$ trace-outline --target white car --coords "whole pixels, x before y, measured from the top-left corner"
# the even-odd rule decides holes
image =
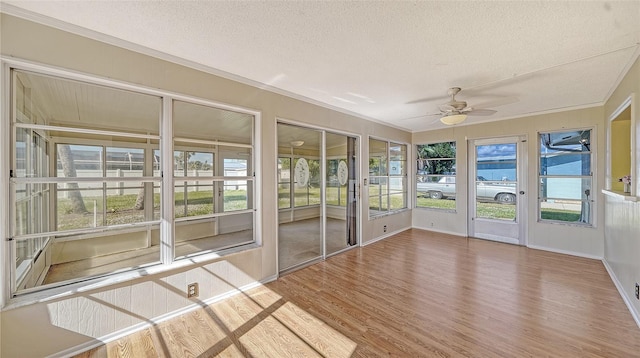
[[[515,183],[504,182],[500,181],[489,181],[480,175],[477,179],[477,198],[481,200],[492,201],[508,204],[515,204],[516,200],[516,187]],[[434,199],[454,198],[456,194],[455,176],[444,176],[437,182],[421,182],[417,183],[417,191],[419,196],[428,197]]]

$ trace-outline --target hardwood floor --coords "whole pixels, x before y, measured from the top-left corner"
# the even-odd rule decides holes
[[[281,277],[278,281],[190,313],[85,353],[79,357],[213,357],[298,357],[313,356],[336,357],[461,357],[640,357],[640,331],[600,261],[569,256],[487,241],[462,238],[413,229],[362,248],[354,249]]]

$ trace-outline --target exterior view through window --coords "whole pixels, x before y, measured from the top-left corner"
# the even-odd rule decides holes
[[[368,186],[369,204],[369,216],[374,217],[407,208],[407,180],[406,173],[407,145],[369,138],[369,182]]]
[[[516,210],[517,171],[517,143],[501,143],[499,144],[492,144],[476,145],[476,171],[475,186],[476,218],[482,218],[515,221],[517,216]]]
[[[440,142],[442,143],[425,144],[416,146],[417,157],[416,180],[416,207],[455,210],[456,186],[455,180],[456,160],[456,142]]]
[[[592,191],[593,186],[591,130],[577,130],[573,131],[539,133],[540,148],[539,159],[539,220],[591,225],[592,221],[592,206],[594,199]]]
[[[168,264],[172,261],[254,242],[254,176],[253,171],[254,115],[220,108],[194,99],[198,104],[139,91],[85,82],[17,69],[11,69],[12,96],[11,121],[10,236],[8,255],[11,293],[16,295],[156,265]],[[176,228],[165,235],[160,232],[161,219]],[[163,155],[167,156],[173,167],[162,168]],[[163,102],[170,110],[163,117]],[[163,138],[173,138],[173,142],[163,142]],[[162,209],[161,203],[173,203]],[[165,137],[163,130],[173,131]],[[170,121],[161,127],[161,120]]]

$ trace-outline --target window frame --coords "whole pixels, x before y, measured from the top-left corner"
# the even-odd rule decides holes
[[[278,155],[278,165],[277,184],[278,210],[289,210],[293,208],[292,193],[292,176],[293,160],[291,156],[286,156]],[[285,185],[287,186],[287,194],[288,206],[280,206],[280,186]],[[284,181],[282,179],[283,176],[280,174],[285,170],[289,172],[288,180]],[[282,162],[286,159],[289,163],[288,168],[282,168]]]
[[[2,294],[0,303],[4,307],[20,306],[59,294],[73,292],[85,286],[100,287],[149,274],[159,273],[216,258],[220,256],[253,248],[261,244],[260,224],[261,220],[260,177],[255,174],[260,172],[260,154],[255,148],[260,148],[261,112],[218,102],[211,100],[100,77],[96,75],[80,73],[43,64],[29,62],[19,59],[2,57],[0,71],[3,111],[1,124],[3,140],[0,184],[3,197],[9,198],[0,208],[0,221],[8,225],[3,225],[2,234],[10,244],[0,250],[4,263],[1,280]],[[20,290],[16,290],[16,268],[13,262],[16,238],[12,232],[14,224],[10,224],[15,217],[15,204],[12,208],[15,177],[10,177],[16,167],[14,150],[9,146],[16,141],[13,128],[29,128],[33,130],[64,130],[65,132],[110,135],[122,137],[143,137],[149,140],[156,140],[155,149],[159,146],[160,154],[173,153],[173,142],[165,141],[164,146],[160,134],[173,139],[171,105],[166,103],[177,100],[245,114],[252,116],[251,144],[228,143],[215,141],[218,145],[250,147],[248,160],[251,170],[246,179],[251,187],[251,194],[247,194],[248,205],[252,206],[245,211],[252,214],[253,239],[249,242],[210,251],[204,251],[191,255],[188,260],[173,257],[174,245],[167,249],[164,244],[173,242],[173,234],[176,221],[173,217],[167,218],[165,209],[167,195],[172,200],[173,185],[167,187],[166,183],[173,181],[173,175],[166,175],[158,177],[134,177],[134,181],[161,183],[161,219],[143,223],[152,224],[160,223],[160,235],[165,237],[161,239],[159,263],[146,265],[121,271],[111,271],[105,274],[83,276],[77,279]],[[50,76],[60,80],[76,81],[91,85],[159,97],[158,135],[144,135],[134,134],[130,131],[122,131],[86,129],[15,122],[14,113],[14,93],[13,82],[14,70],[41,76]],[[43,181],[50,184],[64,182],[65,178],[50,178],[42,180],[30,178],[21,181],[28,182]],[[91,178],[92,180],[108,182],[121,182],[124,178]],[[111,227],[83,230],[82,235],[100,231],[109,231]],[[50,143],[49,156],[53,155],[55,143],[44,136]],[[151,168],[155,168],[157,164],[152,158]],[[166,163],[162,160],[161,168],[166,168]],[[53,232],[33,234],[43,236]],[[221,186],[226,178],[220,176]],[[113,147],[116,141],[104,146]],[[154,148],[149,157],[154,158]],[[54,170],[50,167],[49,178]],[[229,177],[238,181],[240,177]]]
[[[455,179],[457,174],[456,172],[449,174],[419,174],[418,167],[418,162],[421,160],[429,161],[430,160],[452,160],[454,168],[457,164],[458,148],[456,140],[444,140],[446,141],[429,142],[414,145],[416,162],[415,183],[414,208],[419,209],[434,210],[444,212],[457,212],[457,195],[452,200],[454,204],[452,209],[448,208],[441,208],[429,206],[419,206],[418,189],[418,185],[420,182],[419,177],[439,177],[443,178],[450,177],[454,178],[455,191],[457,193],[458,187]],[[453,144],[454,150],[454,157],[449,157],[419,158],[419,146],[425,146],[441,144],[445,144],[446,143]]]
[[[367,157],[368,175],[368,182],[366,186],[366,192],[368,208],[368,216],[369,220],[409,210],[408,183],[408,161],[410,145],[402,142],[369,136],[368,138],[369,152]],[[373,140],[385,143],[386,154],[384,164],[384,173],[378,172],[379,175],[371,175],[370,163],[372,159],[371,142]],[[371,193],[372,179],[381,180],[387,183],[382,186],[386,186],[386,194],[379,193],[375,196],[380,198],[380,203],[386,200],[386,210],[378,210],[372,211],[371,206]],[[390,169],[391,161],[391,147],[395,145],[404,147],[404,154],[402,170],[401,174],[392,174]],[[392,192],[391,187],[391,180],[400,178],[402,185],[401,195],[402,194],[403,207],[395,209],[391,209],[391,201],[392,195],[397,195],[398,191]]]
[[[555,130],[541,131],[537,132],[537,171],[536,176],[537,180],[537,184],[536,188],[537,192],[537,211],[536,216],[539,223],[564,225],[591,228],[596,228],[596,222],[597,201],[595,193],[595,188],[597,188],[597,182],[596,152],[593,148],[597,145],[596,140],[596,128],[592,127],[580,127],[578,128],[564,128]],[[589,151],[577,152],[583,155],[588,153],[589,159],[590,175],[572,175],[562,174],[542,175],[542,146],[541,139],[542,135],[549,134],[575,132],[579,131],[589,131]],[[589,203],[588,222],[576,221],[569,221],[546,219],[542,218],[542,204],[546,199],[559,200],[567,199],[581,202],[581,208],[584,203]],[[590,179],[590,195],[588,199],[577,199],[543,196],[541,188],[545,179],[578,179],[582,180],[586,179]],[[574,154],[562,153],[559,155],[576,155]]]

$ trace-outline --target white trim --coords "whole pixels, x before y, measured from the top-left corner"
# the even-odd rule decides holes
[[[640,46],[638,46],[635,51],[630,60],[620,72],[618,77],[611,87],[603,102],[603,104],[609,101],[611,97],[618,88],[634,64],[640,57]],[[638,44],[636,42],[636,47]]]
[[[279,153],[278,127],[280,124],[285,125],[294,126],[299,128],[320,131],[322,134],[322,141],[321,145],[322,151],[320,158],[305,156],[305,157],[319,160],[322,163],[326,163],[327,159],[326,154],[326,150],[331,148],[326,148],[326,134],[341,135],[355,138],[357,143],[356,152],[356,156],[358,160],[356,164],[356,181],[359,185],[360,178],[361,166],[363,162],[361,154],[362,152],[362,135],[357,133],[320,126],[276,116],[276,139],[274,144],[276,156],[276,161],[280,158],[290,158],[292,164],[294,159],[303,157],[301,155],[287,154],[283,154]],[[290,207],[280,209],[277,199],[274,204],[276,215],[277,227],[282,224],[293,222],[293,215],[296,210],[303,210],[315,207],[320,207],[322,222],[322,231],[326,226],[326,201],[323,199],[321,204],[317,204],[300,207],[295,207],[292,200]],[[357,246],[359,246],[362,240],[362,210],[360,188],[358,185],[356,196],[356,203],[357,225],[356,236]],[[282,273],[288,272],[293,268],[298,269],[302,266],[294,266],[280,271],[279,240],[279,234],[276,232],[276,264],[277,272]],[[322,260],[326,260],[327,257],[336,253],[327,256],[326,251],[325,235],[323,231],[322,235],[323,240],[322,249]],[[324,198],[326,164],[323,164],[322,184],[321,187],[322,190],[321,197]],[[281,183],[277,170],[275,174],[276,194]],[[290,220],[284,221],[280,221],[280,215],[289,211]],[[299,216],[297,220],[304,220],[312,217]],[[289,192],[293,196],[293,189]],[[291,181],[287,184],[294,185]]]
[[[467,233],[462,233],[445,230],[436,229],[432,227],[423,227],[413,225],[412,228],[415,229],[423,230],[433,232],[450,235],[459,237],[463,238],[467,238],[469,237],[465,234]]]
[[[190,216],[185,217],[175,218],[174,221],[176,224],[180,223],[191,222],[195,220],[204,220],[214,218],[214,219],[219,217],[228,216],[238,215],[250,213],[253,213],[257,210],[253,209],[246,209],[244,210],[240,210],[224,212],[220,212],[212,214],[204,215],[200,215],[193,217],[188,217]]]
[[[160,116],[162,132],[161,139],[164,177],[161,179],[163,191],[173,190],[173,171],[168,169],[173,167],[173,154],[172,101],[177,100],[236,112],[254,116],[256,131],[252,140],[256,147],[260,144],[260,111],[240,107],[210,100],[110,79],[90,74],[5,56],[0,56],[0,64],[2,68],[2,92],[9,94],[11,68],[48,75],[126,90],[138,93],[154,95],[162,99],[162,109]],[[163,264],[140,272],[128,272],[107,277],[89,278],[70,284],[53,288],[42,287],[20,294],[15,298],[11,298],[16,287],[7,287],[7,283],[13,282],[11,260],[4,260],[8,255],[5,249],[10,247],[10,243],[3,240],[3,263],[6,268],[2,270],[2,282],[0,286],[3,290],[1,300],[3,310],[49,300],[58,297],[65,296],[95,288],[121,282],[154,273],[163,272],[188,265],[180,262],[174,262],[174,208],[172,196],[164,195],[162,205],[163,217],[171,219],[161,221],[161,237],[166,239],[162,241],[160,258]],[[1,183],[0,193],[3,198],[10,198],[8,175],[10,159],[9,150],[2,150],[2,155],[9,157],[0,164]],[[209,260],[233,252],[244,251],[257,246],[250,244],[233,248],[228,251],[206,254],[191,259],[189,264]],[[0,129],[9,124],[4,118],[12,118],[7,103],[8,94],[1,99],[5,111]],[[255,193],[261,190],[259,176],[254,179],[254,195],[258,203],[261,196]],[[9,211],[4,212],[4,205],[0,210],[0,223],[9,221],[10,217]],[[254,241],[259,237],[261,229],[260,222],[254,221]],[[260,168],[260,162],[252,155],[256,170]],[[121,137],[120,132],[99,131],[95,133],[112,133]],[[1,133],[7,137],[10,129],[4,129]],[[261,219],[259,209],[253,219]],[[9,225],[2,225],[3,230],[8,230]],[[6,146],[10,141],[0,141]],[[149,177],[153,181],[158,181],[156,177]],[[7,231],[3,237],[11,237]],[[123,178],[118,178],[114,181],[122,181]],[[69,291],[72,287],[76,291]],[[104,181],[101,177],[98,181]],[[7,199],[5,205],[9,204]]]
[[[162,183],[161,194],[160,243],[160,261],[165,265],[170,264],[174,261],[175,255],[175,227],[176,223],[175,219],[174,184],[174,164],[173,117],[173,97],[162,97],[161,126],[162,139],[160,143]]]
[[[332,134],[345,135],[355,137],[360,137],[363,135],[360,134],[343,130],[334,128],[321,126],[299,121],[294,120],[278,116],[276,116],[276,124],[280,123],[297,127],[304,129],[309,129],[325,131],[329,132]],[[275,145],[278,145],[277,140]]]
[[[542,149],[540,138],[541,134],[560,133],[576,131],[590,131],[590,146],[588,152],[580,152],[584,154],[588,153],[590,158],[591,175],[582,175],[564,176],[565,178],[570,178],[591,179],[591,199],[578,199],[582,203],[587,202],[591,211],[589,214],[589,222],[566,222],[542,218],[542,198],[538,195],[536,199],[536,211],[537,223],[546,224],[554,224],[596,229],[598,221],[598,204],[596,192],[594,189],[599,187],[598,178],[600,168],[596,167],[598,162],[597,151],[590,148],[598,148],[599,144],[597,139],[598,137],[597,126],[587,126],[582,127],[565,128],[546,131],[536,131],[536,157],[537,161],[536,166],[536,186],[535,190],[539,192],[539,185],[541,178],[562,178],[563,176],[549,175],[541,175],[541,159],[540,161]],[[546,199],[564,200],[565,198],[546,197]]]
[[[5,63],[0,63],[0,149],[0,198],[2,198],[0,205],[0,262],[0,303],[1,308],[10,300],[12,286],[11,273],[15,268],[10,262],[15,262],[15,260],[6,260],[9,255],[8,251],[11,246],[10,241],[5,241],[11,234],[9,227],[11,207],[10,209],[10,202],[9,177],[11,164],[10,127],[11,108],[10,101],[10,81],[11,75],[9,66]]]
[[[69,132],[74,133],[91,134],[109,136],[133,138],[152,139],[160,140],[160,135],[155,135],[127,132],[113,131],[90,129],[71,127],[47,125],[32,124],[26,123],[17,123],[13,123],[14,127],[19,128],[32,129],[36,129],[45,131],[49,130],[52,131]]]
[[[626,295],[626,291],[623,289],[623,285],[619,281],[614,271],[610,266],[605,258],[601,260],[614,284],[630,312],[634,320],[640,329],[640,314],[635,308],[632,303],[631,299]]]
[[[455,126],[460,127],[479,124],[484,124],[509,120],[544,115],[548,114],[563,113],[569,111],[573,111],[598,107],[601,107],[605,105],[604,100],[600,102],[596,102],[583,105],[561,107],[535,112],[530,112],[518,115],[510,116],[483,121],[467,121]],[[424,129],[413,131],[412,129],[411,133],[417,133],[426,132],[445,129],[442,127],[437,127],[432,129]],[[471,137],[467,138],[471,140]]]
[[[93,228],[85,228],[60,231],[53,231],[30,234],[15,235],[12,239],[17,240],[23,240],[43,237],[44,236],[69,236],[83,234],[99,233],[116,232],[121,233],[121,229],[127,230],[128,229],[144,228],[156,226],[160,223],[159,219],[154,221],[151,221],[105,226]],[[70,240],[61,240],[65,242]]]
[[[632,92],[614,111],[608,118],[607,123],[606,154],[605,183],[604,187],[610,190],[612,188],[614,179],[612,176],[612,162],[611,157],[613,154],[611,150],[612,146],[611,140],[612,126],[612,122],[615,120],[628,108],[630,109],[630,139],[629,137],[631,150],[630,175],[633,177],[637,171],[636,156],[636,152],[634,148],[636,148],[636,123],[635,116],[636,93]],[[628,195],[636,196],[640,190],[634,183],[638,182],[634,180],[631,184],[631,191]]]
[[[158,183],[162,181],[162,177],[149,177],[143,176],[141,177],[14,177],[9,180],[13,183],[19,184],[34,183],[75,183],[86,182],[90,183],[94,182],[99,183],[140,182],[156,182]],[[193,177],[196,180],[210,180],[209,177]],[[101,188],[91,188],[90,190],[104,190]],[[193,179],[185,181],[193,181]],[[187,178],[193,178],[191,177],[184,177]],[[57,189],[61,191],[63,190]]]
[[[249,144],[242,144],[229,142],[225,142],[214,140],[205,140],[193,139],[182,137],[174,137],[174,142],[184,142],[197,144],[201,144],[215,146],[223,146],[236,147],[253,149],[253,145]],[[212,105],[206,105],[209,107]]]
[[[473,138],[466,138],[467,160],[466,166],[467,170],[467,212],[466,225],[469,237],[473,237],[524,246],[528,244],[528,221],[527,211],[530,201],[530,196],[526,195],[528,191],[528,159],[530,154],[528,148],[528,134],[515,134],[502,136]],[[516,150],[516,190],[515,195],[522,199],[516,200],[516,221],[510,221],[476,217],[477,207],[477,187],[476,182],[477,170],[477,146],[504,144],[515,144]],[[501,234],[508,233],[508,228],[517,227],[517,237],[505,236],[477,232],[477,222],[492,222],[499,227],[500,231],[495,230]]]
[[[64,350],[48,356],[49,358],[60,357],[67,357],[74,356],[95,348],[99,347],[108,343],[150,327],[199,309],[232,297],[236,295],[261,286],[268,281],[257,281],[204,300],[198,300],[197,302],[179,309],[159,316],[112,333],[93,339],[90,341]]]
[[[99,76],[95,74],[81,72],[73,70],[17,58],[4,56],[0,55],[0,61],[12,68],[19,70],[33,72],[38,74],[58,77],[63,79],[80,81],[95,85],[100,85],[112,88],[125,90],[133,92],[172,99],[194,104],[198,104],[218,109],[222,109],[256,116],[260,111],[213,100],[179,93],[166,90],[153,88],[141,85]]]
[[[71,33],[121,48],[133,51],[140,54],[160,59],[226,79],[263,90],[281,95],[334,111],[404,131],[410,131],[409,129],[401,126],[370,117],[298,94],[257,81],[208,66],[176,56],[165,53],[137,44],[75,25],[71,24],[43,15],[34,13],[3,2],[1,11],[9,15],[14,16]]]
[[[174,176],[174,183],[197,181],[200,182],[204,181],[205,182],[214,181],[218,182],[227,181],[253,181],[255,177],[251,176]],[[210,186],[210,184],[187,184],[187,186],[198,186],[196,185],[205,186]]]
[[[635,93],[631,93],[614,111],[608,118],[608,122],[610,122],[614,120],[624,111],[633,104],[634,96],[635,98]]]
[[[326,187],[327,183],[326,178],[327,174],[326,143],[326,131],[321,131],[320,146],[320,196],[321,200],[320,215],[320,219],[321,225],[320,229],[321,245],[321,256],[323,261],[326,260],[327,232],[327,214],[326,203],[327,199],[326,194]],[[300,159],[304,161],[304,158]]]
[[[410,228],[412,227],[409,226],[402,228],[392,232],[387,233],[383,235],[368,241],[364,242],[362,242],[360,246],[363,247],[374,243],[400,233],[407,230],[412,229]]]
[[[75,25],[64,22],[60,20],[19,8],[13,5],[2,2],[1,12],[30,21],[98,41],[114,46],[170,62],[243,84],[302,101],[307,103],[389,127],[412,133],[443,129],[441,128],[415,130],[384,121],[323,102],[263,83],[179,57],[161,52],[150,48]],[[541,115],[603,106],[610,98],[640,55],[640,48],[638,48],[627,65],[623,69],[603,101],[584,105],[561,107],[547,110],[500,118],[483,122],[464,123],[462,126],[473,124],[494,122]],[[634,47],[630,46],[619,50]]]
[[[629,193],[622,193],[605,189],[602,189],[601,192],[605,195],[624,200],[624,201],[637,202],[639,198],[635,196],[631,196],[631,194]]]
[[[579,257],[590,259],[601,260],[604,258],[602,256],[594,255],[583,253],[566,250],[561,249],[553,248],[537,245],[526,245],[527,248],[539,250],[563,254]]]

